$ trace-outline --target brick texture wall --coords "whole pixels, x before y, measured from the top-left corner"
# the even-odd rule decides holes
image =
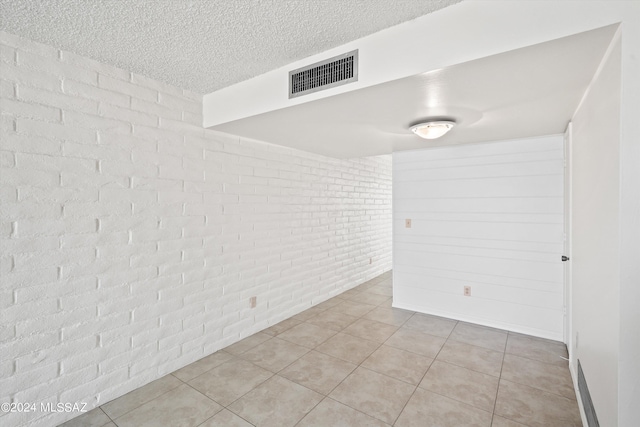
[[[391,161],[389,157],[338,160],[206,130],[201,127],[201,96],[117,68],[0,32],[1,75],[0,276],[0,402],[86,402],[89,409],[117,397],[369,279],[391,268]],[[78,413],[0,413],[0,425],[54,426]],[[250,297],[257,296],[257,308],[250,308]]]

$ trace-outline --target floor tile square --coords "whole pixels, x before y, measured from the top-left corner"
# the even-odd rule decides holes
[[[299,321],[306,321],[327,310],[326,309],[326,308],[315,306],[301,312],[294,316],[292,318]]]
[[[503,364],[501,378],[513,382],[525,385],[572,399],[576,399],[573,383],[569,370],[565,367],[558,366],[516,356],[506,353]]]
[[[523,424],[518,423],[514,421],[510,420],[494,414],[492,423],[491,427],[528,427]]]
[[[390,286],[382,285],[378,285],[373,287],[372,287],[367,291],[369,292],[380,295],[390,297],[394,294],[393,293],[392,289]]]
[[[356,317],[360,317],[364,315],[375,308],[375,305],[365,304],[355,302],[348,300],[346,300],[341,303],[328,309],[332,311],[341,313]]]
[[[436,316],[418,313],[415,313],[403,326],[407,328],[414,329],[427,334],[448,338],[456,325],[457,321]]]
[[[367,281],[359,285],[352,289],[354,289],[360,291],[364,291],[369,289],[372,287],[377,285],[378,281],[376,278]]]
[[[308,352],[308,348],[297,345],[281,339],[276,336],[267,341],[242,354],[243,358],[263,368],[275,373],[281,370]]]
[[[413,353],[383,345],[363,362],[361,366],[377,372],[414,385],[418,384],[433,361],[433,359]]]
[[[234,355],[238,355],[243,353],[272,338],[272,336],[268,334],[262,332],[258,332],[235,343],[231,345],[224,348],[224,351]]]
[[[366,319],[359,319],[341,331],[344,333],[377,342],[381,343],[387,340],[398,328],[398,327],[375,321]]]
[[[115,423],[120,427],[156,427],[161,425],[176,427],[195,427],[224,408],[220,405],[183,383],[182,385],[152,400],[116,419]]]
[[[531,427],[581,427],[582,423],[577,403],[574,399],[569,399],[534,388],[504,380],[500,381],[495,410],[495,414]]]
[[[568,352],[565,344],[561,342],[548,340],[540,338],[527,336],[510,332],[507,341],[506,352],[512,354],[546,363],[550,363],[563,367],[568,367]]]
[[[341,299],[346,300],[351,300],[351,298],[358,295],[363,292],[363,289],[358,289],[360,288],[356,287],[343,292],[339,295]]]
[[[171,375],[163,377],[137,389],[107,403],[102,405],[101,408],[111,419],[115,419],[132,410],[146,403],[171,390],[176,388],[182,384],[180,380]]]
[[[356,317],[341,313],[328,310],[308,320],[307,323],[308,323],[336,331],[340,331],[359,319]]]
[[[505,331],[496,329],[462,322],[458,322],[450,336],[450,339],[456,341],[486,348],[497,351],[504,352],[508,333]]]
[[[210,418],[206,421],[197,427],[255,427],[245,420],[228,410],[224,409],[222,411]]]
[[[367,304],[376,306],[386,301],[389,297],[387,296],[369,292],[367,290],[356,295],[350,295],[347,299],[351,301],[363,304]]]
[[[391,308],[393,307],[393,298],[391,297],[389,297],[386,301],[378,305],[378,307]]]
[[[378,348],[380,344],[369,340],[367,340],[342,333],[338,333],[317,347],[316,350],[323,353],[352,363],[359,364]]]
[[[359,367],[351,374],[330,394],[331,398],[359,411],[392,425],[416,388],[406,383],[364,368]]]
[[[447,339],[423,333],[411,329],[403,328],[399,328],[385,343],[386,345],[419,354],[434,359]]]
[[[316,351],[311,351],[295,362],[290,365],[279,373],[279,375],[324,395],[328,394],[357,367],[357,365]]]
[[[376,306],[381,307],[391,307],[393,302],[393,298],[392,297],[388,297],[383,301],[381,302]]]
[[[458,427],[462,426],[477,427],[490,427],[492,416],[490,412],[487,412],[426,390],[418,388],[411,398],[394,425],[398,427]]]
[[[483,373],[498,377],[500,376],[504,354],[501,352],[491,350],[484,348],[450,340],[448,340],[438,355],[436,359],[449,363]]]
[[[262,332],[272,336],[276,336],[297,325],[301,323],[301,321],[294,318],[288,318],[262,331]]]
[[[308,414],[295,427],[388,427],[389,425],[379,420],[364,414],[330,398],[326,398]]]
[[[475,407],[489,412],[493,412],[499,382],[499,378],[435,360],[420,384],[420,387],[450,398],[460,401]]]
[[[379,286],[390,288],[392,288],[393,282],[392,272],[390,271],[388,272],[383,274],[379,276],[376,285]],[[390,273],[387,275],[385,274]]]
[[[374,284],[363,284],[353,288],[353,290],[358,292],[358,294],[363,294],[367,291],[374,286],[377,286]],[[354,296],[356,296],[356,294],[351,294],[344,297],[343,298],[343,299],[355,301],[357,302],[357,299],[354,299]]]
[[[111,423],[111,419],[99,408],[94,409],[89,411],[58,426],[59,427],[103,427],[108,425]]]
[[[272,376],[272,372],[268,371],[242,359],[233,359],[191,380],[188,384],[197,390],[224,406],[228,405],[246,393]]]
[[[330,329],[324,328],[306,322],[295,326],[280,334],[277,338],[285,340],[298,345],[312,349],[337,333],[336,331]]]
[[[323,309],[327,309],[335,306],[343,302],[342,298],[333,297],[317,305],[316,307]]]
[[[234,358],[234,356],[224,351],[219,351],[214,353],[188,365],[172,373],[176,377],[182,381],[186,382]]]
[[[281,377],[276,375],[251,391],[229,406],[228,409],[257,426],[264,427],[286,427],[293,426],[308,413],[323,399],[322,395]]]
[[[363,316],[364,319],[372,320],[400,327],[413,315],[413,312],[401,309],[394,308],[388,307],[377,307]]]

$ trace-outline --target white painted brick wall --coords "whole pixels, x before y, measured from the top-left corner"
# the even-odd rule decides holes
[[[201,129],[201,96],[181,89],[5,33],[0,33],[2,114],[0,196],[1,249],[0,312],[0,402],[87,402],[91,409],[380,274],[391,268],[391,158],[338,160]],[[2,426],[53,426],[77,414],[0,414]],[[249,309],[249,297],[257,296],[257,308]]]

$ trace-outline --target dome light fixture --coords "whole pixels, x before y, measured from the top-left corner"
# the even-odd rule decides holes
[[[420,137],[426,139],[435,139],[443,136],[455,125],[455,121],[451,120],[436,120],[432,121],[427,121],[416,124],[410,127],[411,131]]]

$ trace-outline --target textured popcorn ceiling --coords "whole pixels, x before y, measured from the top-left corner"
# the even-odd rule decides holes
[[[456,3],[461,0],[128,0],[0,0],[0,26],[2,30],[104,62],[199,93],[208,93],[389,27]]]

